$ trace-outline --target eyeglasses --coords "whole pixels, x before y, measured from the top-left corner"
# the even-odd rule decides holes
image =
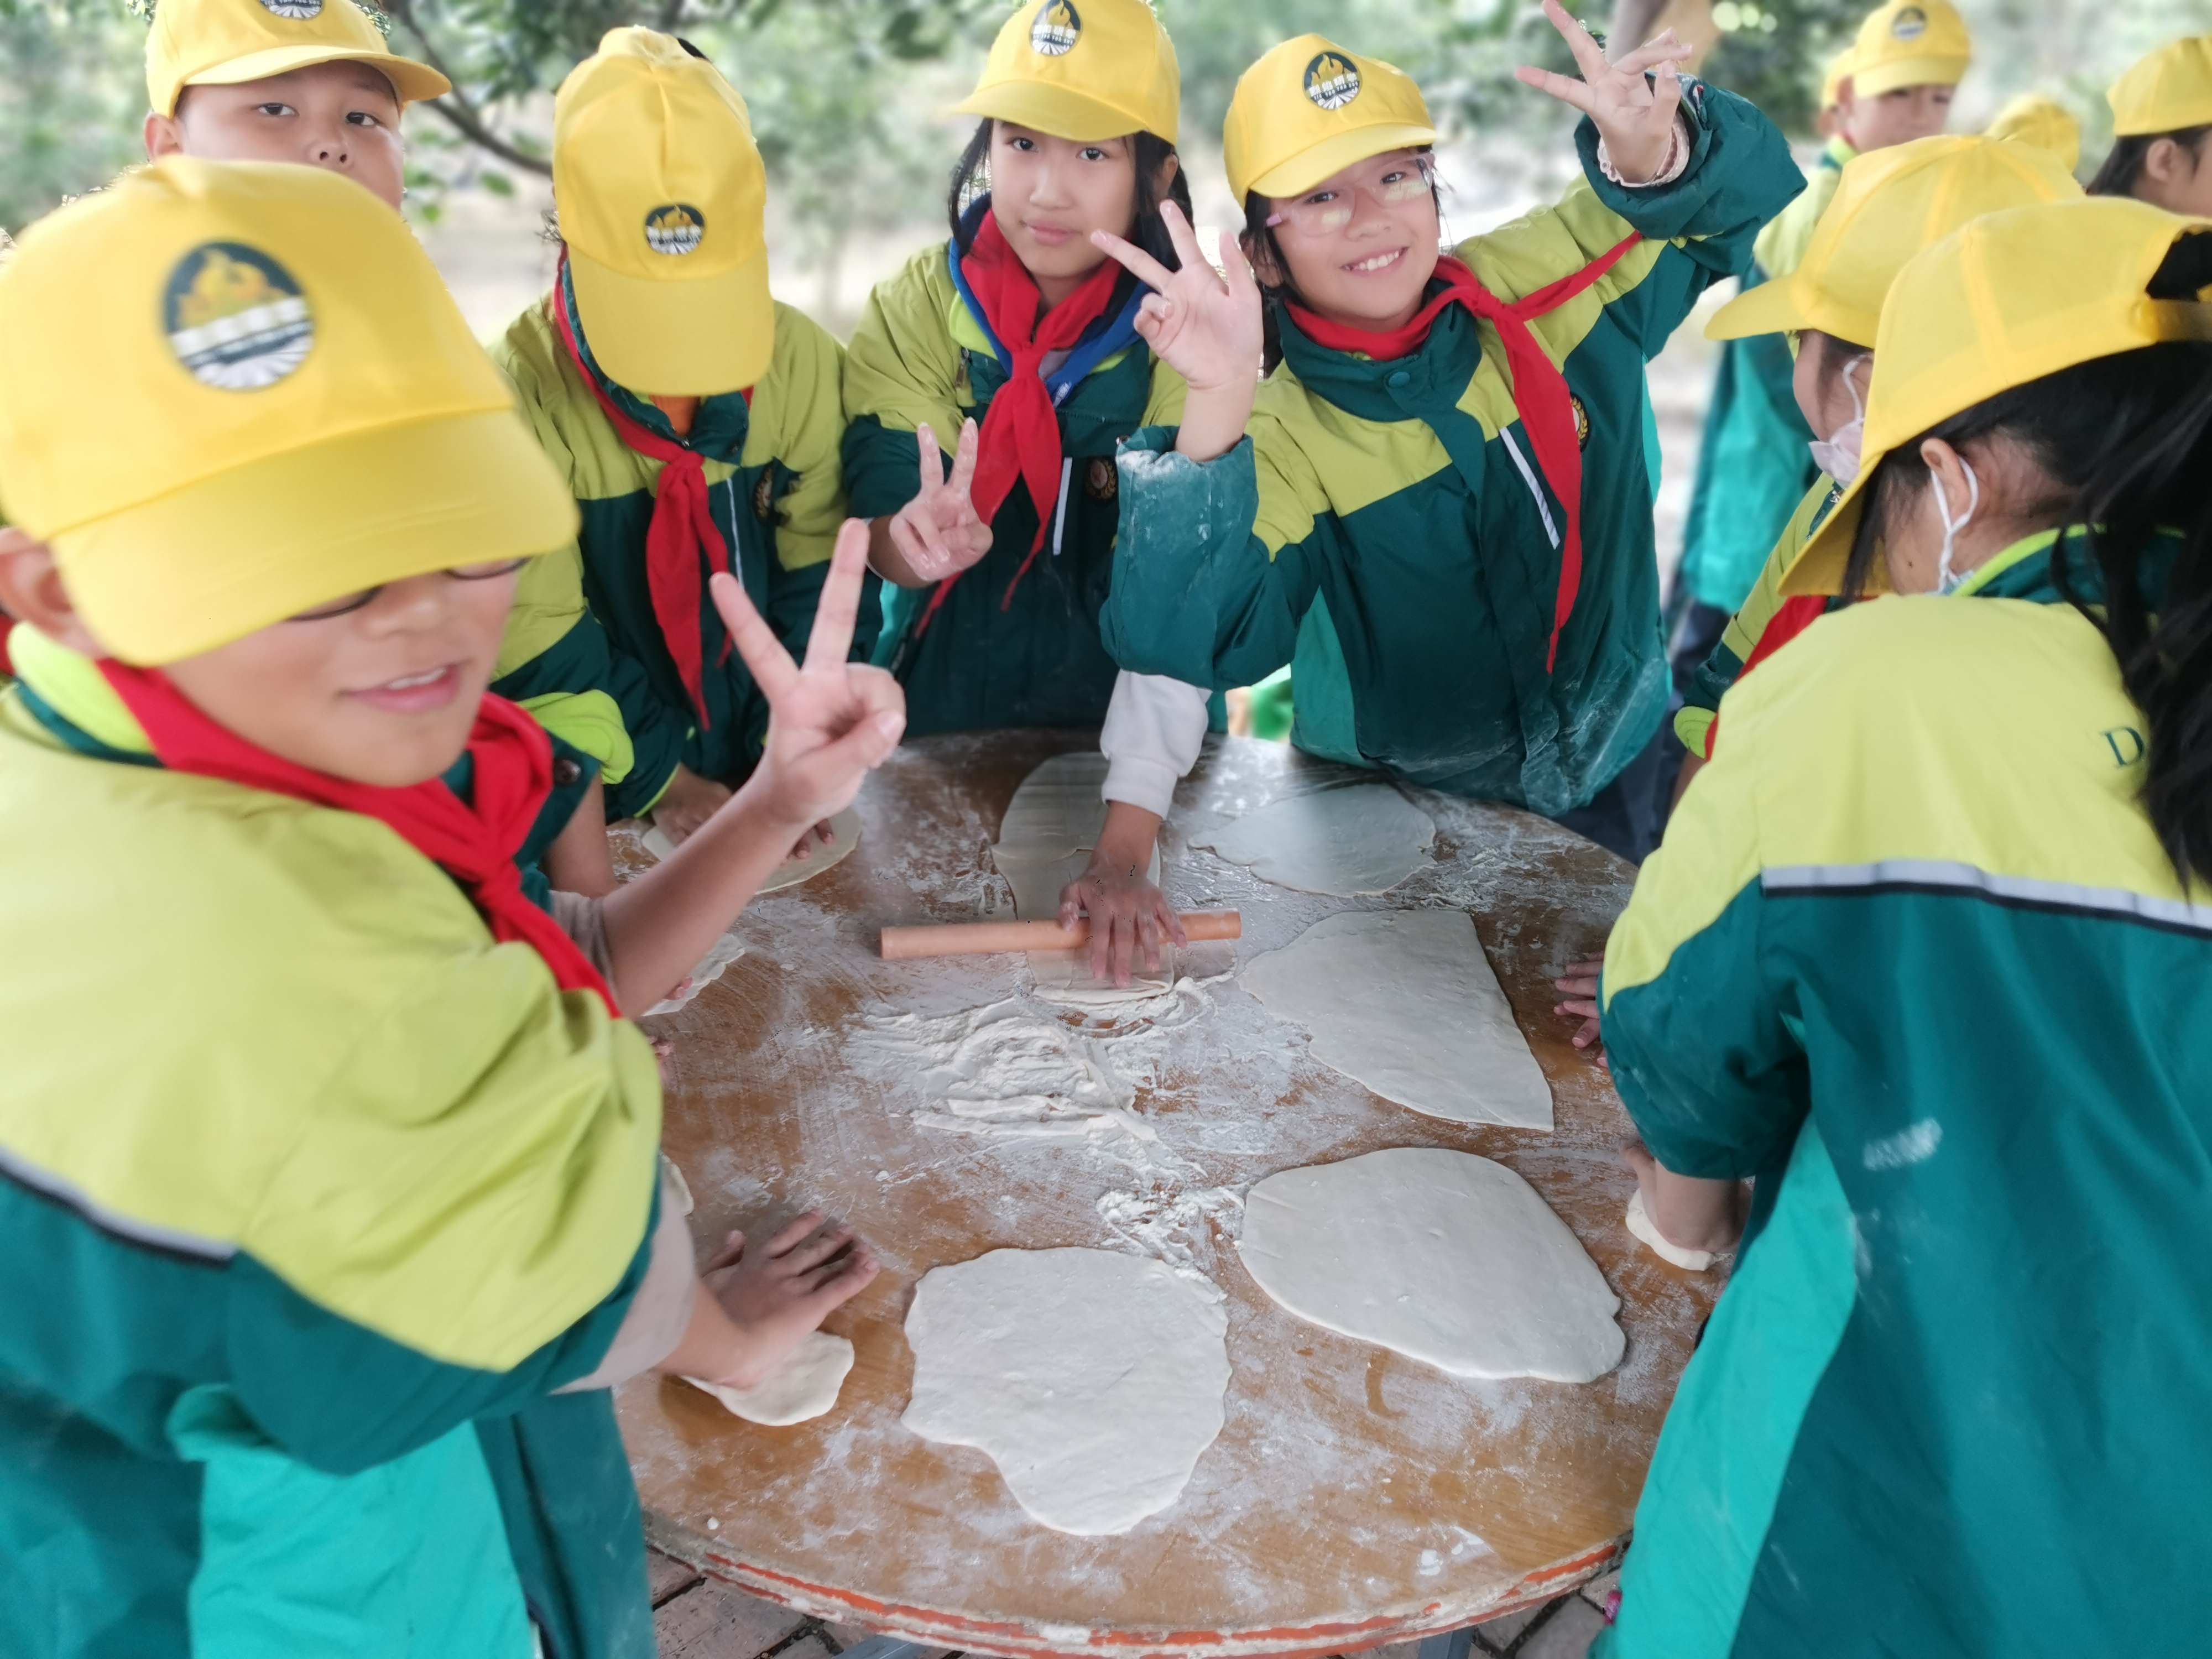
[[[331,619],[362,609],[373,602],[386,585],[380,584],[331,603],[295,614],[286,620],[302,623]],[[478,581],[495,580],[515,573],[530,561],[527,556],[487,563],[454,567],[440,573],[455,580]]]
[[[1361,194],[1389,210],[1434,195],[1439,187],[1433,160],[1428,154],[1401,154],[1378,158],[1362,178],[1339,177],[1299,198],[1283,201],[1266,222],[1270,228],[1288,227],[1303,238],[1316,240],[1335,235],[1351,225]]]

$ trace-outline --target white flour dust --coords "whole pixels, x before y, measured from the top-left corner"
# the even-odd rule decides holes
[[[1112,1066],[1099,1040],[1056,1019],[1041,1017],[1013,998],[951,1015],[869,1016],[855,1046],[873,1048],[900,1067],[917,1073],[934,1106],[912,1114],[916,1123],[940,1130],[1002,1139],[1081,1140],[1121,1134],[1147,1142],[1158,1139],[1157,1131],[1133,1111],[1137,1085]]]
[[[1188,1190],[1164,1185],[1145,1192],[1117,1191],[1103,1194],[1094,1207],[1114,1236],[1113,1243],[1131,1252],[1158,1258],[1181,1274],[1206,1278],[1194,1249],[1208,1237],[1208,1222],[1218,1222],[1226,1237],[1235,1238],[1244,1204],[1241,1193],[1226,1187]]]

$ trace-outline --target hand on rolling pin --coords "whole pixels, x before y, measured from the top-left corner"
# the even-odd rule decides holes
[[[988,554],[993,544],[992,529],[979,518],[972,501],[971,491],[980,441],[976,422],[963,421],[949,477],[945,470],[934,430],[925,422],[917,429],[920,484],[917,495],[890,520],[888,532],[895,548],[916,578],[933,584],[969,569]]]
[[[793,1221],[762,1247],[748,1249],[743,1233],[728,1233],[723,1249],[708,1266],[702,1278],[738,1333],[724,1373],[706,1379],[728,1387],[753,1388],[774,1372],[830,1313],[863,1290],[878,1273],[877,1260],[848,1224],[830,1223],[819,1212],[810,1212]]]
[[[1131,981],[1138,950],[1144,951],[1146,968],[1156,973],[1164,966],[1163,940],[1188,945],[1184,927],[1161,890],[1146,878],[1161,820],[1127,802],[1109,802],[1106,823],[1085,873],[1063,889],[1059,912],[1060,925],[1070,928],[1085,914],[1092,923],[1089,952],[1092,976],[1126,988]]]
[[[763,756],[745,792],[761,798],[775,818],[798,839],[810,824],[819,835],[827,820],[852,804],[866,774],[890,757],[904,731],[904,691],[888,672],[848,660],[866,568],[868,534],[865,522],[848,520],[840,532],[830,575],[821,593],[803,665],[794,662],[732,575],[717,574],[709,586],[731,637],[771,708]]]

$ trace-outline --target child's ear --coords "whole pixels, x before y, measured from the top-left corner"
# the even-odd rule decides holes
[[[145,120],[143,129],[143,143],[149,161],[158,161],[167,156],[184,153],[185,146],[179,124],[176,118],[149,112]]]
[[[80,654],[97,657],[106,654],[105,648],[85,626],[67,594],[50,548],[18,527],[0,526],[0,610]]]
[[[1254,235],[1248,231],[1238,234],[1239,246],[1252,267],[1256,280],[1265,288],[1274,289],[1283,285],[1284,275],[1278,264],[1271,238]]]

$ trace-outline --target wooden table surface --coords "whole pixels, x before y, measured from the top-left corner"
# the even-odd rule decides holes
[[[1449,905],[1468,910],[1555,1094],[1553,1133],[1456,1126],[1387,1103],[1309,1056],[1304,1029],[1272,1016],[1225,976],[1185,992],[1175,1016],[1097,1035],[1102,1054],[1141,1085],[1135,1106],[1158,1139],[1003,1144],[914,1122],[930,1103],[925,1079],[884,1055],[879,1033],[901,1013],[933,1019],[1023,994],[1031,977],[1024,957],[885,964],[874,953],[878,927],[1011,912],[988,848],[1018,782],[1045,757],[1096,742],[1082,732],[1015,732],[924,739],[905,746],[862,793],[862,842],[845,864],[802,887],[759,901],[738,925],[749,951],[684,1010],[651,1023],[676,1041],[665,1144],[696,1193],[697,1236],[763,1228],[811,1204],[849,1218],[878,1249],[885,1271],[829,1325],[855,1342],[857,1364],[830,1416],[781,1431],[743,1425],[688,1385],[649,1376],[621,1390],[617,1407],[655,1543],[708,1572],[810,1613],[960,1649],[1003,1654],[1298,1655],[1340,1651],[1462,1626],[1563,1591],[1608,1564],[1624,1540],[1661,1421],[1713,1291],[1633,1244],[1620,1222],[1633,1183],[1613,1158],[1630,1129],[1604,1072],[1571,1048],[1548,981],[1567,960],[1599,946],[1631,889],[1632,871],[1601,849],[1534,816],[1409,790],[1438,823],[1437,863],[1378,899],[1335,900],[1274,888],[1188,844],[1192,830],[1357,774],[1251,739],[1216,739],[1180,794],[1165,842],[1166,886],[1180,908],[1242,908],[1243,944],[1194,948],[1185,970],[1203,978],[1285,943],[1340,908]],[[1204,1273],[1227,1295],[1231,1370],[1224,1427],[1176,1504],[1116,1537],[1076,1538],[1031,1521],[981,1451],[924,1442],[901,1425],[914,1366],[901,1325],[921,1274],[1000,1247],[1144,1250]],[[1468,1381],[1301,1322],[1274,1304],[1243,1271],[1232,1243],[1243,1192],[1271,1172],[1396,1146],[1453,1146],[1501,1160],[1527,1177],[1575,1231],[1622,1300],[1626,1359],[1595,1384]]]

